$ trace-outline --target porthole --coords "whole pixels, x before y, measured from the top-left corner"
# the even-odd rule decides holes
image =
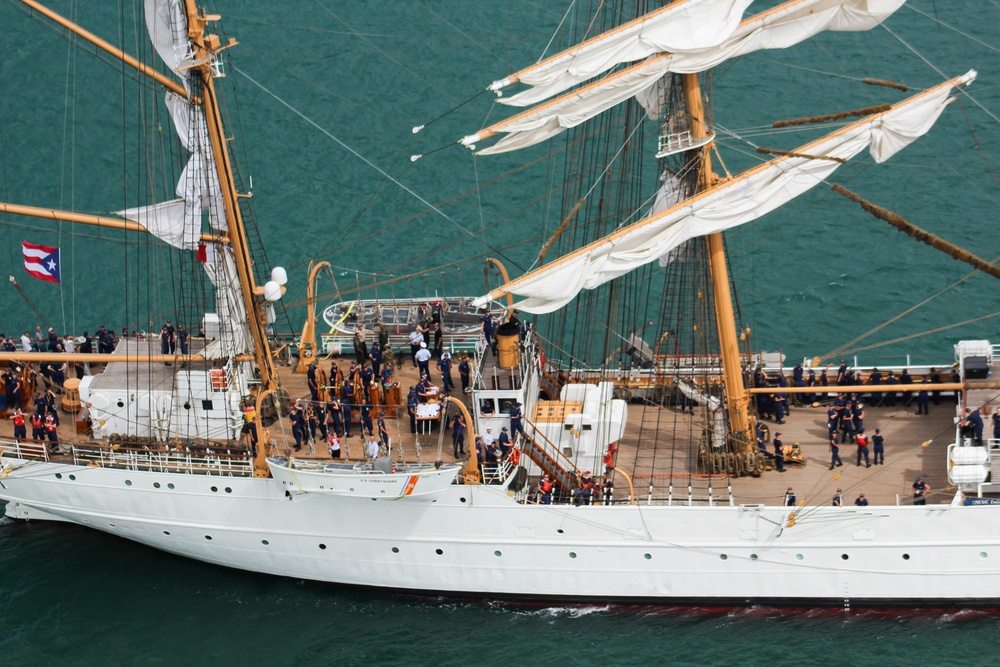
[[[163,531],[163,533],[165,536],[169,536],[172,534],[168,531]]]
[[[116,524],[112,524],[114,523],[108,525],[112,528],[116,528],[117,527]]]
[[[161,486],[162,485],[158,482],[154,482],[153,485],[153,487],[159,489]]]
[[[560,528],[561,529],[557,529],[557,533],[560,534],[564,534],[564,530]]]
[[[982,559],[986,559],[987,557],[987,552],[980,552],[979,557]]]
[[[62,474],[60,473],[56,473],[55,476],[56,479],[62,479]]]
[[[724,561],[728,559],[728,556],[725,554],[720,554],[719,558]]]
[[[229,487],[225,487],[225,489],[224,489],[226,493],[232,493],[232,489]]]
[[[266,539],[264,539],[261,541],[262,545],[266,545],[265,546],[269,545],[269,541]]]
[[[758,555],[756,554],[751,554],[750,556],[750,560],[754,561],[758,560]]]
[[[74,481],[76,480],[76,476],[72,474],[69,475],[69,480]]]
[[[175,487],[176,486],[172,483],[168,483],[167,488],[171,490],[173,490]]]
[[[435,550],[435,553],[438,555],[443,555],[443,550],[439,548]]]
[[[910,559],[910,555],[908,553],[905,553],[901,555],[903,560],[908,560]]]
[[[208,535],[205,535],[205,539],[208,541],[211,541],[213,539],[212,536]]]
[[[321,543],[320,545],[319,543],[319,547],[321,550],[325,550],[327,547],[327,545]]]
[[[495,550],[494,552],[494,556],[498,558],[499,558],[502,556],[502,552],[499,550]]]
[[[132,487],[132,481],[130,480],[125,480],[125,485],[130,487],[131,485]]]
[[[468,500],[464,497],[460,497],[460,502],[462,503],[466,503],[467,501]]]
[[[213,493],[218,492],[218,487],[212,485],[211,490]]]
[[[394,546],[394,547],[391,548],[391,552],[395,554],[398,554],[399,552],[399,548]]]
[[[805,557],[801,554],[797,554],[796,553],[795,558],[798,561],[802,561],[804,558]]]
[[[573,559],[577,558],[577,553],[575,552],[569,552],[569,556],[572,560]]]
[[[849,559],[849,555],[847,554],[842,554],[841,557],[841,559],[846,561],[847,560]]]
[[[652,556],[650,553],[645,553],[644,555],[644,559],[647,560],[651,560]]]

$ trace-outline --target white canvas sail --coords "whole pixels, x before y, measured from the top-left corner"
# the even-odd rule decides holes
[[[205,348],[203,354],[208,358],[227,358],[247,352],[252,349],[247,315],[240,291],[238,273],[231,249],[224,245],[217,247],[213,244],[208,244],[206,248],[206,261],[204,265],[207,274],[215,288],[216,310],[220,317],[223,334],[215,344]]]
[[[165,242],[179,249],[192,250],[196,249],[200,240],[200,225],[196,227],[188,224],[186,213],[187,205],[184,199],[176,199],[152,205],[127,209],[114,213],[124,218],[141,224],[151,233]]]
[[[181,0],[145,0],[144,7],[145,20],[150,39],[159,56],[167,66],[177,74],[187,87],[188,71],[178,69],[191,62],[192,49],[188,35],[187,19]]]
[[[502,133],[508,135],[490,147],[477,152],[481,155],[495,154],[524,148],[549,139],[598,115],[604,111],[634,96],[642,100],[651,117],[658,117],[659,111],[648,101],[657,99],[656,93],[663,77],[671,73],[696,73],[712,68],[727,60],[760,50],[789,48],[823,31],[866,31],[876,26],[902,5],[906,0],[794,0],[743,21],[729,39],[717,46],[696,52],[670,52],[651,57],[647,60],[481,130],[460,140],[465,146],[473,145],[488,137]],[[581,83],[590,77],[583,77],[574,83]]]
[[[501,103],[517,106],[528,106],[609,70],[622,63],[637,61],[662,52],[696,52],[718,45],[728,37],[738,25],[745,9],[751,4],[752,0],[687,0],[671,4],[544,60],[491,85],[490,89],[499,90],[516,81],[531,85],[530,89],[508,98],[500,98]]]
[[[566,305],[583,289],[591,289],[661,257],[691,238],[724,231],[757,219],[817,185],[832,174],[841,163],[830,159],[798,157],[781,157],[758,166],[731,180],[594,242],[546,266],[531,272],[476,300],[474,305],[481,306],[502,294],[511,293],[524,298],[516,307],[532,313],[547,313]],[[875,162],[883,162],[930,129],[950,101],[949,94],[954,87],[974,81],[975,71],[939,85],[893,106],[891,110],[864,118],[826,137],[799,148],[796,152],[804,155],[849,158],[868,148]]]

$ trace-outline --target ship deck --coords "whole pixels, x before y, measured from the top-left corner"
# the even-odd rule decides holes
[[[946,448],[954,439],[956,409],[953,397],[943,395],[938,406],[931,402],[929,415],[916,416],[916,404],[906,407],[898,400],[895,407],[866,407],[865,427],[870,436],[879,427],[885,438],[885,465],[855,466],[856,445],[840,446],[844,466],[830,471],[825,405],[793,407],[782,425],[768,424],[771,434],[780,429],[784,445],[798,445],[804,457],[804,464],[787,463],[783,475],[771,469],[758,478],[699,475],[687,434],[699,432],[698,416],[684,415],[678,407],[631,403],[625,437],[621,440],[618,458],[620,467],[633,476],[637,503],[645,502],[651,490],[660,501],[669,494],[672,503],[684,505],[690,502],[729,504],[731,491],[734,504],[782,505],[786,488],[792,486],[799,501],[811,505],[829,504],[837,488],[843,489],[844,504],[851,504],[860,492],[873,504],[910,504],[913,479],[919,474],[932,486],[927,499],[932,503],[949,503],[954,492],[947,489]],[[400,443],[407,462],[434,461],[437,457],[438,429],[429,434],[411,435],[405,404],[406,389],[416,383],[416,372],[407,356],[397,368],[404,404],[387,412],[386,421],[395,449]],[[67,444],[95,444],[88,433],[78,433],[73,417],[63,413],[58,436],[65,452]],[[294,373],[290,366],[278,366],[279,375],[292,398],[309,398],[305,374]],[[342,456],[357,461],[363,457],[363,441],[356,426],[351,439],[344,439]],[[313,454],[306,448],[295,456],[319,460],[329,459],[326,447],[317,445]],[[615,479],[615,498],[618,503],[627,497],[628,487],[621,475]],[[352,357],[343,356],[319,361],[327,370],[335,362],[346,372]],[[445,434],[441,458],[446,463],[454,461],[450,433]],[[14,427],[8,419],[0,425],[0,439],[11,438]],[[290,430],[274,424],[270,429],[274,437],[290,436]],[[653,437],[657,440],[655,458],[644,455]],[[468,406],[472,397],[455,392]],[[655,436],[651,433],[652,423],[659,425]]]

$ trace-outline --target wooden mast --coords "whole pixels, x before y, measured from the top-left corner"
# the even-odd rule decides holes
[[[204,31],[208,21],[219,20],[217,16],[200,14],[193,0],[183,0],[188,22],[188,36],[196,50],[193,64],[188,71],[202,83],[202,104],[223,200],[230,247],[232,249],[253,344],[253,352],[263,390],[272,390],[278,387],[278,378],[274,369],[263,320],[263,307],[258,297],[262,296],[263,288],[255,285],[248,242],[238,198],[231,162],[214,85],[213,63],[221,44],[218,35],[206,35]],[[234,45],[233,40],[225,46]]]
[[[743,380],[730,286],[722,232],[706,236],[713,291],[717,326],[722,360],[727,412],[730,431],[734,434],[743,434],[744,451],[748,450],[755,439],[751,437],[748,410],[749,400]],[[708,135],[698,74],[682,74],[681,78],[683,86],[686,111],[692,140],[702,139]],[[715,180],[709,152],[712,146],[712,141],[699,149],[701,163],[696,192],[710,188]]]

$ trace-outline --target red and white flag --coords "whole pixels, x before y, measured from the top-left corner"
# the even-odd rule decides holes
[[[24,261],[24,267],[27,273],[40,280],[60,284],[60,251],[58,247],[37,245],[23,241],[22,246]]]

